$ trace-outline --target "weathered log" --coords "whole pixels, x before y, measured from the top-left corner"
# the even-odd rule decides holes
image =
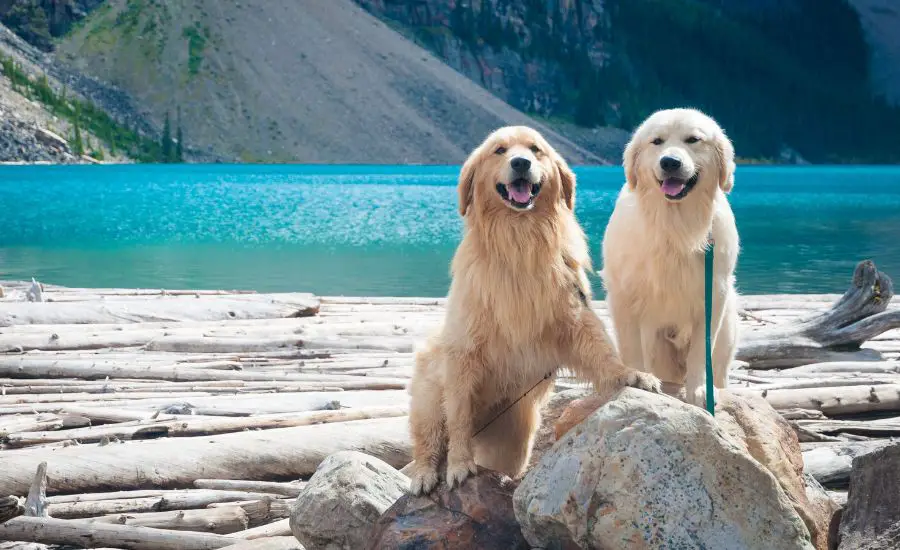
[[[72,416],[68,416],[62,417],[58,415],[46,413],[26,416],[4,416],[0,417],[0,439],[5,438],[8,434],[26,431],[48,431],[55,430],[67,427],[74,427],[90,425],[90,420],[84,417]]]
[[[831,488],[844,488],[848,486],[852,463],[854,457],[870,452],[891,443],[889,440],[869,441],[845,443],[827,443],[819,444],[808,450],[803,450],[804,471],[812,476],[822,485]]]
[[[194,482],[194,486],[201,489],[234,490],[240,490],[274,494],[281,495],[288,497],[297,497],[306,485],[305,482],[298,481],[286,483],[239,480],[213,479],[199,479]]]
[[[305,550],[299,542],[294,536],[273,536],[242,541],[232,546],[228,546],[229,550]]]
[[[269,295],[257,294],[251,295],[198,299],[192,297],[151,298],[144,300],[104,300],[100,302],[50,302],[46,303],[4,302],[0,305],[0,327],[25,324],[105,324],[136,323],[148,321],[210,321],[236,319],[255,319],[315,316],[319,308],[319,301],[310,294],[285,294]]]
[[[408,415],[408,406],[398,406],[289,413],[243,417],[220,417],[179,415],[169,420],[131,422],[60,431],[34,432],[22,432],[8,435],[5,442],[10,449],[62,441],[75,440],[81,443],[92,443],[114,438],[122,441],[154,439],[164,437],[184,437],[223,434],[251,429],[255,430],[294,427],[368,419],[398,417]],[[204,488],[219,489],[237,489],[239,484],[244,484],[243,489],[256,482],[234,482],[233,487],[222,481],[204,480],[217,485]]]
[[[224,506],[195,510],[183,510],[163,512],[133,513],[108,515],[90,519],[76,520],[90,524],[114,524],[180,531],[203,532],[221,534],[227,534],[247,530],[249,523],[248,513],[241,506]]]
[[[824,419],[820,420],[795,420],[796,424],[808,430],[825,434],[847,433],[877,437],[895,437],[900,436],[900,417],[889,418],[863,421],[841,420]]]
[[[55,450],[48,474],[53,481],[51,489],[56,492],[80,492],[110,490],[125,488],[174,488],[187,486],[200,478],[232,479],[236,477],[266,481],[297,479],[312,474],[320,462],[329,455],[342,450],[357,450],[376,456],[399,468],[411,460],[407,417],[399,417],[258,431],[190,438],[168,438],[99,447],[93,446],[77,446]],[[24,493],[30,484],[31,471],[46,451],[36,449],[5,451],[3,458],[3,467],[0,471],[0,494]]]
[[[123,525],[103,524],[89,524],[84,522],[47,518],[18,517],[8,521],[0,526],[0,540],[36,542],[48,544],[75,545],[84,548],[95,548],[110,547],[128,550],[210,550],[225,547],[233,543],[234,539],[222,535],[188,532],[181,532]]]
[[[163,491],[151,496],[136,496],[144,491],[120,492],[127,495],[120,498],[107,498],[100,500],[91,500],[92,495],[77,495],[83,499],[75,501],[57,501],[50,497],[49,512],[52,517],[67,519],[92,517],[126,513],[133,514],[203,508],[215,503],[237,502],[251,500],[259,500],[276,496],[271,494],[240,491],[201,490],[178,490],[174,491]]]
[[[767,375],[773,377],[799,377],[803,375],[814,375],[818,376],[824,374],[833,375],[838,373],[861,375],[885,375],[900,374],[900,361],[862,362],[834,361],[836,362],[817,363],[800,366],[781,371],[770,371]]]
[[[302,374],[222,371],[213,369],[201,369],[179,366],[134,366],[127,364],[99,364],[93,361],[58,361],[26,358],[22,357],[0,357],[0,375],[18,378],[78,378],[86,380],[104,379],[108,377],[122,379],[133,378],[178,381],[221,381],[226,380],[271,382],[276,380],[280,381],[318,383],[331,386],[340,386],[335,382],[361,383],[360,377],[340,375]],[[405,385],[406,380],[394,378],[372,378],[365,380],[366,384]]]
[[[796,408],[821,411],[829,416],[876,411],[900,411],[900,384],[884,384],[882,385],[850,386],[821,388],[761,390],[754,388],[734,388],[733,392],[739,395],[756,395],[765,398],[776,410]]]
[[[788,381],[755,385],[749,388],[755,391],[762,391],[810,389],[838,388],[843,387],[869,385],[900,384],[900,376],[889,375],[882,377],[876,377],[870,376],[862,377],[842,377],[811,379],[797,379]]]
[[[249,540],[272,537],[278,537],[292,535],[290,527],[290,518],[286,518],[264,525],[228,535],[236,539]]]
[[[267,524],[275,520],[285,518],[290,516],[292,505],[295,500],[294,498],[274,498],[268,497],[264,499],[248,501],[241,501],[229,503],[214,503],[209,505],[208,508],[216,508],[234,506],[240,507],[247,515],[249,528]]]
[[[21,502],[20,499],[14,496],[0,497],[0,525],[10,519],[24,514],[24,507]]]
[[[876,351],[860,349],[865,341],[889,330],[900,327],[900,310],[886,311],[893,294],[892,281],[887,275],[878,271],[873,262],[866,260],[857,265],[851,286],[837,302],[828,310],[795,322],[786,327],[781,326],[746,334],[736,354],[737,359],[748,362],[753,369],[797,366],[811,363],[842,360],[881,360],[881,354]]]
[[[25,515],[32,517],[48,517],[46,490],[47,486],[47,462],[45,461],[39,464],[32,484],[29,490],[25,503]]]

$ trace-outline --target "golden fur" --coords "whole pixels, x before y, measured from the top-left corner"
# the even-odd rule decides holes
[[[409,391],[411,395],[410,426],[415,451],[410,490],[415,494],[428,493],[438,483],[438,470],[446,455],[446,482],[452,487],[462,482],[478,465],[513,476],[520,475],[528,461],[541,406],[552,387],[552,377],[544,381],[476,436],[472,436],[498,413],[547,375],[563,365],[600,390],[629,385],[659,392],[659,381],[654,377],[623,366],[600,320],[586,304],[591,295],[585,269],[591,267],[585,237],[574,215],[575,174],[539,133],[527,127],[505,127],[494,132],[470,155],[461,170],[458,186],[460,211],[465,223],[464,235],[451,265],[452,278],[443,326],[417,355]],[[529,210],[516,209],[500,195],[500,186],[508,191],[516,178],[514,165],[529,160],[528,181],[542,185]]]
[[[654,113],[635,132],[624,153],[626,183],[621,190],[605,234],[603,245],[603,277],[619,351],[626,365],[655,374],[665,383],[685,386],[686,400],[701,406],[705,400],[705,352],[704,255],[708,232],[712,230],[715,246],[714,250],[713,313],[711,326],[715,388],[725,388],[728,369],[734,355],[737,336],[737,294],[734,287],[734,272],[739,250],[739,240],[735,220],[726,195],[732,188],[735,167],[733,146],[716,122],[701,112],[690,109],[673,109]],[[683,162],[677,175],[687,178],[698,174],[694,188],[680,200],[672,200],[664,194],[662,184],[669,173],[662,168],[663,157],[676,158]]]

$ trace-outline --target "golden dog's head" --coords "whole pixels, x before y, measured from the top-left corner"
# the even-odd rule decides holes
[[[532,212],[547,212],[562,203],[570,210],[574,209],[575,175],[562,158],[536,130],[523,126],[510,126],[498,129],[489,135],[483,143],[472,152],[462,167],[458,184],[460,213],[463,217],[472,209],[481,214],[506,213],[512,215],[527,215]]]
[[[701,112],[693,109],[672,109],[659,111],[650,116],[637,128],[625,150],[623,160],[627,181],[631,189],[641,194],[658,193],[668,201],[673,202],[681,201],[697,190],[707,195],[714,193],[717,186],[726,193],[732,189],[735,166],[733,146],[723,131],[713,119]]]

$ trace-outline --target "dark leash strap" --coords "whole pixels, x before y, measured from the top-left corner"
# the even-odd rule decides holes
[[[547,373],[519,397],[494,416],[478,430],[473,434],[473,438],[478,435],[525,397],[539,385],[545,381],[553,377],[559,367],[556,367]],[[564,262],[575,274],[574,290],[582,305],[589,308],[590,304],[586,293],[579,283],[577,269],[577,265],[570,261],[564,256]]]

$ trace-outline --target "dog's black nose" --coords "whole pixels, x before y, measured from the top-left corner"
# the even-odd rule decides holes
[[[678,169],[682,167],[682,162],[679,158],[670,156],[663,156],[660,160],[660,164],[661,168],[665,171],[673,171]]]
[[[511,160],[511,166],[514,171],[518,173],[523,173],[528,171],[531,165],[531,160],[521,157],[516,157]]]

